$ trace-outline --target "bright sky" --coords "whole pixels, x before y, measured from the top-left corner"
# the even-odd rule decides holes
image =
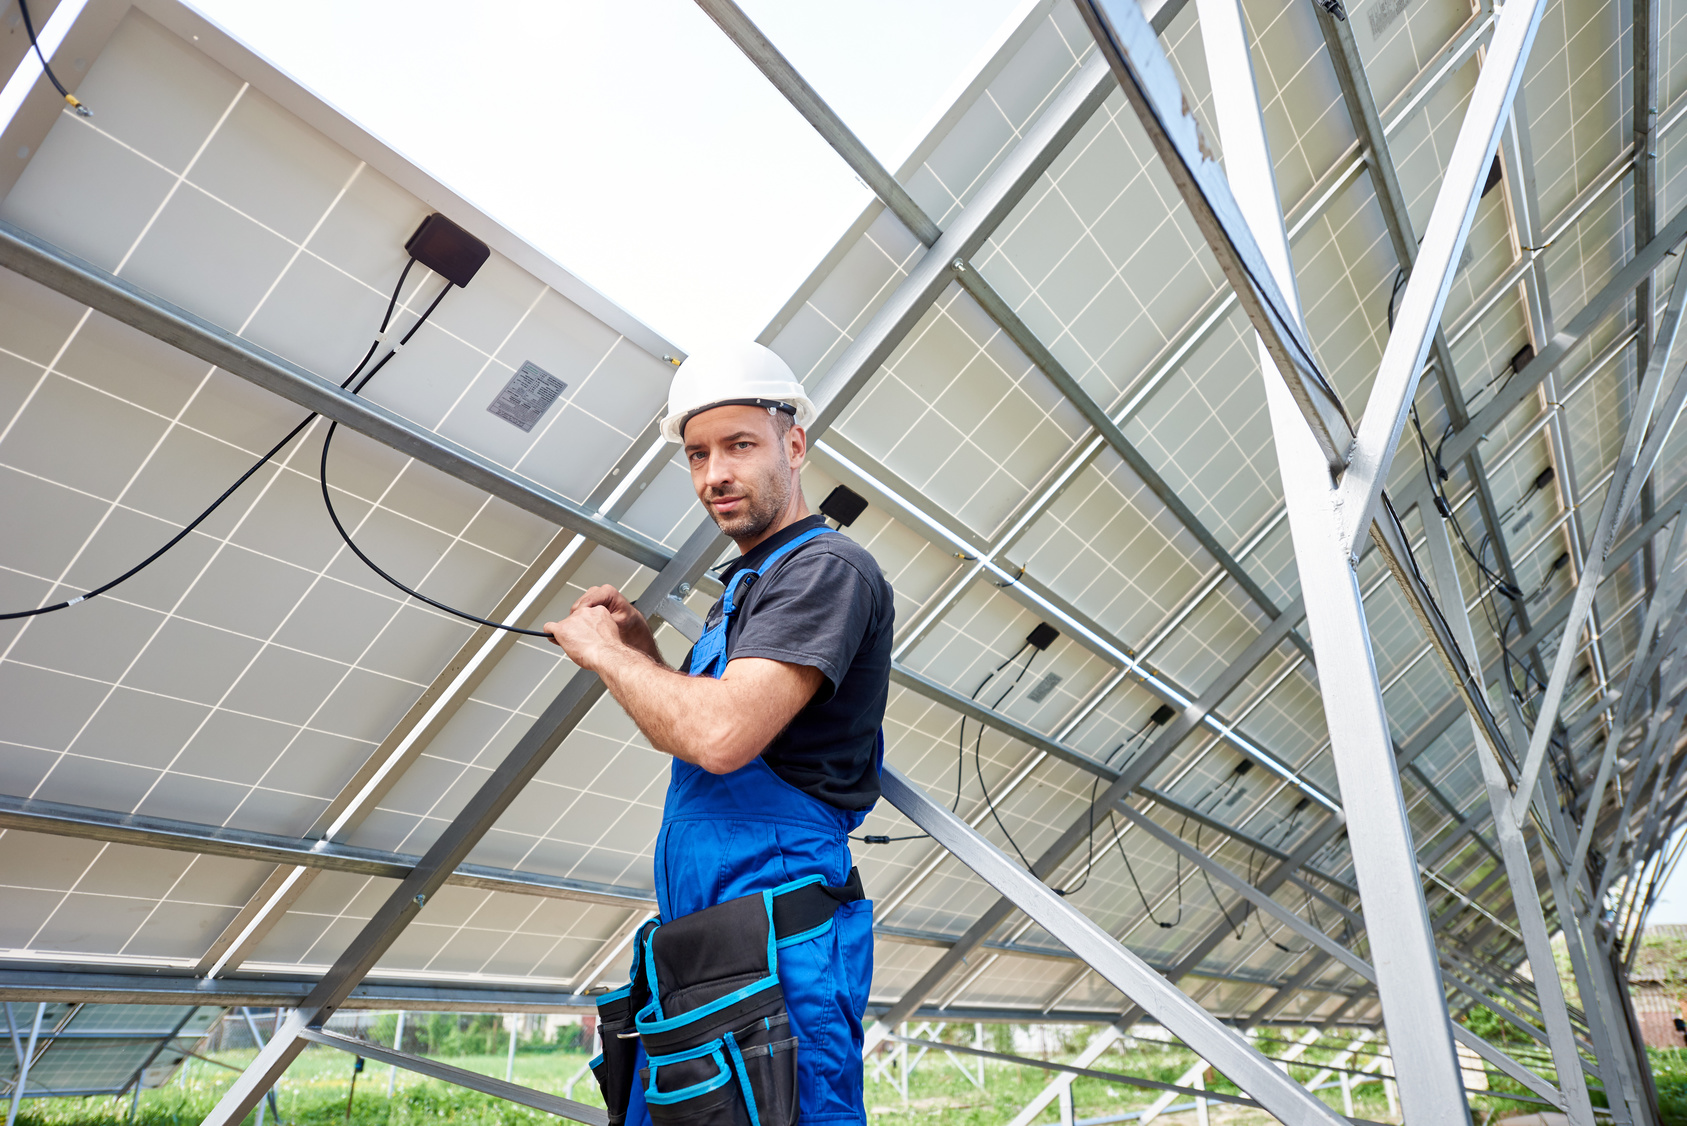
[[[678,345],[688,350],[711,336],[756,336],[869,200],[868,190],[690,0],[500,0],[469,4],[435,0],[190,0],[196,7],[315,92]],[[894,170],[983,63],[995,41],[1028,0],[740,0],[741,6],[889,169]]]
[[[1648,925],[1657,924],[1687,924],[1687,865],[1678,865],[1663,886],[1647,920]],[[1666,854],[1679,837],[1665,845]]]

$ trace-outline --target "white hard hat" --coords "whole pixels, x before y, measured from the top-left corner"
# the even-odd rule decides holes
[[[794,410],[794,424],[806,428],[814,422],[818,412],[789,366],[777,355],[763,345],[748,340],[711,345],[690,355],[675,373],[670,388],[667,414],[661,424],[662,435],[667,441],[682,442],[685,423],[699,412],[716,406],[751,405],[776,409],[782,404]]]

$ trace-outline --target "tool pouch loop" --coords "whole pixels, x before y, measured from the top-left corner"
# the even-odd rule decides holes
[[[641,969],[642,959],[638,956],[649,934],[658,924],[658,919],[647,920],[635,935],[633,943],[635,954],[634,965],[628,985],[601,996],[597,1003],[601,1052],[588,1064],[605,1098],[610,1126],[622,1126],[626,1117],[637,1068],[638,1035],[635,1022],[638,1010],[648,1004],[650,995]]]

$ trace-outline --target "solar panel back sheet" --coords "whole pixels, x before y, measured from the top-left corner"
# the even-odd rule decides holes
[[[872,549],[897,591],[899,672],[885,721],[890,760],[997,843],[1035,857],[1084,815],[1098,780],[1152,761],[1133,805],[1358,949],[1363,926],[1289,537],[1252,334],[1123,95],[1112,90],[970,263],[1120,430],[1140,461],[1131,463],[958,283],[943,291],[814,450],[804,487],[814,502],[842,483],[869,502],[848,533]],[[3,219],[338,383],[368,348],[405,262],[404,239],[436,209],[492,246],[491,259],[364,391],[370,400],[674,549],[701,519],[684,468],[654,434],[676,349],[180,4],[91,2],[77,27],[90,120],[30,100],[5,134]],[[574,671],[554,646],[483,630],[400,596],[347,552],[320,509],[320,419],[171,554],[111,594],[0,630],[0,794],[414,855],[426,849]],[[0,603],[24,609],[86,591],[151,551],[304,416],[300,408],[12,273],[0,271],[0,510],[20,533],[0,540]],[[623,980],[624,942],[644,915],[667,765],[611,701],[596,706],[470,856],[471,863],[574,885],[540,895],[451,884],[429,902],[375,972],[463,989],[524,985],[578,993]],[[387,877],[10,831],[0,835],[0,958],[193,972],[320,972],[395,886]],[[1363,402],[1386,340],[1395,253],[1327,63],[1311,5],[1251,5],[1260,84],[1312,339],[1346,402]],[[1086,913],[1224,1017],[1376,1022],[1375,998],[1354,974],[1204,883],[1184,859],[1106,814],[1048,878]],[[359,544],[392,573],[445,602],[530,625],[560,616],[587,585],[641,589],[652,572],[342,427],[328,487]],[[1471,825],[1486,801],[1461,707],[1398,589],[1373,553],[1357,570],[1432,911],[1517,964],[1516,947],[1479,917],[1514,909]],[[1543,172],[1533,188],[1556,246],[1541,268],[1551,302],[1567,319],[1632,250],[1623,192],[1599,176],[1625,149],[1616,16],[1588,0],[1555,0],[1524,84]],[[1567,594],[1565,506],[1594,502],[1619,439],[1635,373],[1620,311],[1565,361],[1557,400],[1583,492],[1529,491],[1554,451],[1532,400],[1492,428],[1483,449],[1497,507],[1534,520],[1509,546],[1543,616]],[[897,175],[940,227],[960,216],[1094,50],[1074,10],[1040,3]],[[1463,5],[1367,0],[1350,13],[1419,230],[1478,66]],[[812,389],[863,332],[925,252],[899,220],[871,206],[762,335]],[[929,840],[857,850],[880,930],[872,1001],[896,1001],[997,894]],[[1503,195],[1482,201],[1444,320],[1463,406],[1478,411],[1528,331]],[[1017,914],[927,1002],[956,1012],[1118,1014],[1125,999]],[[1601,649],[1568,712],[1600,693],[1632,649],[1640,560],[1633,556],[1603,595]],[[1161,725],[1209,690],[1275,621],[1283,632],[1188,739],[1160,748]],[[1162,38],[1198,115],[1209,113],[1205,65],[1191,7],[1172,18]],[[396,325],[413,324],[444,282],[417,268],[398,292]],[[1036,734],[965,726],[944,690],[985,703]],[[1395,496],[1414,496],[1424,469],[1408,447],[1388,482]],[[1418,395],[1426,429],[1444,427],[1452,410],[1429,379]],[[1675,435],[1655,487],[1667,499],[1686,472]],[[1662,214],[1678,192],[1673,134],[1664,132]],[[1045,620],[1060,638],[992,673]],[[907,823],[881,806],[863,831],[903,836]],[[1296,850],[1310,857],[1297,883],[1278,867]],[[658,642],[676,659],[687,641],[665,628]],[[1666,91],[1687,82],[1667,51]]]

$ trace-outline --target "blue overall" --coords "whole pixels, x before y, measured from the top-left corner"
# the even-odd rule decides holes
[[[866,813],[840,810],[786,783],[759,756],[738,770],[719,776],[675,758],[655,852],[655,883],[661,919],[669,920],[818,873],[831,886],[845,885],[852,867],[847,834],[861,824]],[[801,1123],[863,1123],[862,1023],[874,964],[870,900],[842,904],[829,924],[779,941],[778,973],[797,1046]],[[818,528],[797,537],[774,552],[756,569],[735,572],[721,603],[721,614],[694,646],[689,674],[719,677],[725,669],[727,632],[743,583],[796,548],[832,529]],[[625,1126],[646,1126],[650,1121],[640,1084],[635,1084]],[[641,1045],[637,1067],[647,1067]]]

